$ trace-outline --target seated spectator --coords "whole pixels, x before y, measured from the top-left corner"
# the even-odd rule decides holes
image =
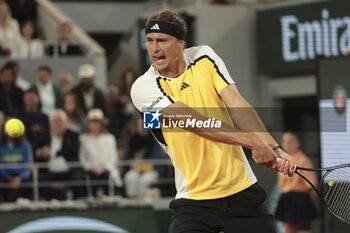
[[[161,155],[159,145],[155,142],[153,137],[149,130],[143,129],[143,122],[141,117],[137,119],[137,123],[136,132],[130,139],[128,147],[125,152],[125,156],[124,159],[132,159],[133,161],[132,165],[130,170],[126,172],[125,177],[126,196],[131,197],[138,197],[142,191],[144,189],[149,187],[158,180],[159,174],[158,172],[152,164],[147,163],[147,159],[160,159]]]
[[[49,115],[55,109],[60,107],[62,102],[62,98],[63,96],[62,92],[52,81],[52,72],[50,67],[48,66],[42,66],[38,68],[37,73],[37,78],[36,87],[37,87],[40,99],[41,107],[41,111],[46,114]]]
[[[108,180],[110,176],[117,186],[121,186],[122,183],[117,165],[118,161],[117,146],[114,136],[106,131],[106,122],[102,110],[98,109],[92,109],[88,112],[87,119],[88,132],[80,135],[80,141],[81,149],[80,147],[79,157],[84,169],[88,174],[91,180]],[[108,194],[108,185],[101,185],[99,186],[92,186],[94,196],[100,196],[100,193]]]
[[[10,60],[5,64],[9,66],[14,70],[16,78],[15,85],[23,91],[23,92],[27,90],[31,87],[31,83],[23,78],[21,73],[20,66],[18,62],[14,60]]]
[[[119,95],[123,97],[129,97],[130,100],[130,92],[132,85],[135,81],[137,77],[137,73],[136,72],[133,68],[129,67],[130,68],[125,69],[122,75],[122,82],[119,86],[118,84],[120,90],[119,91]],[[122,102],[126,102],[128,101],[122,100]]]
[[[71,90],[73,86],[73,77],[70,73],[64,72],[65,73],[61,73],[59,77],[58,84],[59,88],[64,92],[62,93],[66,93],[70,91],[72,91]]]
[[[35,0],[7,0],[8,5],[9,4],[13,17],[18,20],[18,21],[21,25],[26,19],[29,19],[35,21],[37,17],[37,4]]]
[[[129,139],[130,135],[130,129],[133,133],[135,130],[136,123],[136,119],[138,116],[138,112],[132,103],[130,96],[130,92],[132,84],[133,84],[136,79],[137,75],[135,70],[132,68],[128,68],[124,70],[122,77],[122,83],[118,85],[118,87],[119,91],[117,104],[118,108],[122,110],[123,118],[124,122],[122,128],[120,129],[119,136],[120,142],[125,144],[125,142]]]
[[[63,109],[67,115],[67,128],[72,131],[79,134],[85,132],[86,130],[86,126],[84,121],[85,119],[78,101],[76,94],[71,92],[72,93],[66,93],[63,98],[62,109],[63,107]]]
[[[119,103],[122,107],[124,109],[124,113],[127,115],[132,115],[136,113],[137,112],[132,103],[130,96],[130,92],[132,84],[134,83],[137,77],[136,71],[132,68],[128,68],[123,72],[122,79],[122,83],[118,86],[119,88],[119,98],[118,96]]]
[[[23,101],[24,103],[24,109],[16,112],[14,115],[22,121],[25,127],[25,133],[31,145],[34,155],[38,148],[42,147],[49,144],[49,124],[47,115],[41,112],[39,108],[39,95],[36,87],[32,87],[24,93]],[[34,162],[43,162],[42,158],[34,157]]]
[[[58,41],[52,44],[47,47],[46,54],[52,56],[67,56],[84,55],[84,52],[82,47],[77,43],[72,40],[72,26],[70,23],[66,22],[60,25],[59,30],[59,36]]]
[[[44,49],[43,44],[41,40],[34,37],[35,31],[34,23],[30,20],[25,20],[27,21],[24,21],[21,28],[22,36],[14,45],[11,55],[11,58],[17,59],[36,58],[40,58],[42,57],[44,53]]]
[[[80,77],[80,82],[72,91],[77,95],[84,114],[87,114],[88,111],[93,108],[98,108],[104,111],[104,96],[102,91],[94,85],[94,80],[96,73],[95,67],[93,65],[89,64],[84,64],[79,67],[78,74],[79,79]]]
[[[126,137],[122,137],[122,129],[126,128],[129,120],[127,115],[125,115],[123,109],[120,105],[118,101],[119,93],[119,88],[115,85],[110,85],[108,88],[107,94],[105,97],[105,107],[106,117],[109,121],[109,124],[107,126],[108,131],[114,135],[118,141],[118,147],[124,147],[123,139],[126,139]]]
[[[0,111],[3,111],[6,116],[11,116],[14,112],[18,111],[23,108],[23,94],[22,90],[15,86],[15,84],[16,76],[12,66],[11,66],[7,64],[1,68],[0,75]]]
[[[1,2],[0,0],[0,55],[9,56],[11,53],[15,43],[21,38],[19,27],[17,20],[16,20],[12,18],[10,10],[6,2]]]
[[[51,144],[42,148],[40,153],[46,154],[45,156],[49,158],[48,161],[49,174],[46,180],[53,181],[84,181],[84,173],[82,167],[72,167],[66,162],[79,162],[79,149],[80,145],[79,140],[79,136],[74,132],[67,129],[67,116],[63,110],[54,110],[50,116]],[[74,198],[83,197],[85,193],[82,185],[78,186],[73,186],[69,189],[73,189]],[[53,189],[48,189],[47,197],[45,198],[50,199],[57,196],[54,195]]]
[[[19,195],[21,183],[29,178],[30,172],[30,168],[31,160],[30,156],[31,154],[30,149],[30,145],[25,141],[24,136],[17,138],[13,138],[9,136],[5,133],[4,124],[1,128],[0,152],[0,165],[28,165],[28,167],[15,166],[10,168],[0,168],[0,182],[5,182],[9,183],[10,188],[5,188],[1,190],[0,194],[3,193],[2,200],[8,202],[12,202],[16,200]]]

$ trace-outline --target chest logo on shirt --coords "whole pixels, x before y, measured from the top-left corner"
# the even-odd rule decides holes
[[[190,86],[190,85],[184,82],[183,83],[181,89],[182,90],[183,90],[188,87]]]

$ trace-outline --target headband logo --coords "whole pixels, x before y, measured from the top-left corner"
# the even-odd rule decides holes
[[[151,30],[159,30],[160,29],[158,25],[159,24],[155,24],[155,25],[151,27]]]

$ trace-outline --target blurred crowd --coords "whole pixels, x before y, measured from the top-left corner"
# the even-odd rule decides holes
[[[44,56],[65,56],[84,55],[86,52],[82,45],[72,39],[72,24],[69,22],[65,22],[60,25],[58,31],[58,38],[53,41],[48,41],[44,42],[43,37],[37,29],[36,18],[37,20],[37,4],[35,0],[0,0],[0,56],[5,57],[10,57],[13,59],[36,58],[40,58]]]
[[[8,186],[1,186],[0,197],[2,201],[14,201],[17,197],[31,193],[25,188],[20,188],[22,182],[33,182],[31,165],[35,163],[40,165],[38,171],[39,185],[41,182],[40,194],[42,198],[49,200],[53,198],[64,198],[68,191],[72,198],[86,197],[87,195],[100,196],[109,194],[110,183],[121,189],[123,194],[129,197],[138,197],[142,189],[156,183],[162,172],[151,164],[144,164],[143,159],[158,159],[162,157],[161,151],[150,132],[143,129],[141,116],[135,109],[131,103],[130,94],[131,85],[136,80],[136,73],[131,67],[125,70],[120,84],[110,85],[107,90],[100,90],[94,83],[97,69],[91,64],[82,64],[77,71],[79,82],[73,87],[71,74],[63,73],[57,83],[53,82],[52,72],[50,66],[41,66],[37,68],[37,75],[35,83],[28,83],[20,76],[18,64],[14,61],[8,61],[0,70],[0,123],[1,127],[0,150],[0,183],[8,183]],[[18,118],[24,123],[25,133],[22,137],[12,138],[6,134],[4,126],[7,120],[13,118]],[[63,194],[52,186],[60,181],[69,181],[69,185],[65,185]],[[118,166],[119,160],[128,160],[133,161],[131,166],[125,167]]]
[[[34,82],[30,82],[23,76],[17,59],[34,59],[46,56],[66,56],[82,55],[86,53],[83,47],[72,40],[72,26],[68,21],[59,25],[57,40],[51,43],[42,41],[36,29],[37,8],[35,0],[0,0],[0,58],[7,61],[0,69],[0,202],[14,202],[18,197],[33,198],[33,183],[37,177],[40,186],[39,193],[41,199],[60,199],[93,196],[97,197],[117,192],[128,197],[135,198],[139,197],[145,188],[157,183],[160,176],[164,175],[163,168],[144,162],[148,159],[161,159],[163,154],[150,132],[143,129],[141,116],[133,106],[130,97],[130,89],[137,76],[134,68],[128,68],[123,72],[120,83],[108,86],[105,91],[95,86],[96,68],[91,64],[83,64],[76,68],[77,81],[71,73],[63,72],[57,77],[53,77],[52,69],[58,68],[45,65],[33,67],[36,78]],[[18,138],[10,138],[5,131],[5,123],[12,118],[19,118],[25,125],[25,134]],[[131,166],[120,166],[120,160],[128,160]]]

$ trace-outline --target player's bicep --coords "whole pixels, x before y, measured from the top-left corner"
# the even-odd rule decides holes
[[[240,94],[235,84],[231,84],[222,89],[220,93],[219,93],[221,98],[224,102],[227,107],[230,108],[241,108],[250,107],[250,106]]]

